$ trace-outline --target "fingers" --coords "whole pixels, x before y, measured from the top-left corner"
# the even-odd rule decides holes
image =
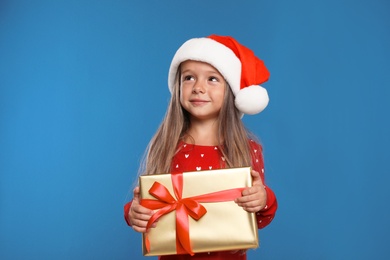
[[[256,212],[260,210],[265,207],[266,203],[266,194],[265,189],[259,186],[254,186],[256,187],[252,187],[248,188],[242,192],[243,196],[239,198],[238,198],[234,201],[245,210],[249,212]]]
[[[134,230],[138,232],[146,232],[147,230],[147,224],[149,220],[153,214],[153,211],[144,207],[137,203],[133,202],[129,213],[131,221],[131,224]]]
[[[139,201],[140,194],[140,190],[138,185],[137,187],[134,188],[133,193],[133,200],[135,200]]]
[[[266,204],[267,196],[267,194],[259,173],[255,171],[251,172],[253,179],[253,186],[251,187],[246,188],[242,193],[242,197],[236,199],[235,202],[245,210],[249,212],[257,212],[264,208]]]
[[[132,227],[135,231],[140,232],[145,232],[147,231],[146,227],[148,222],[150,218],[153,214],[154,212],[151,210],[147,208],[140,205],[140,194],[139,187],[136,187],[133,191],[133,197],[134,195],[133,201],[128,214],[128,217],[130,221]]]
[[[264,185],[260,175],[259,172],[258,172],[254,170],[251,171],[252,181],[252,185],[254,186],[258,185],[262,185],[262,186]]]
[[[240,200],[243,202],[244,202],[256,199],[261,199],[266,193],[265,188],[262,186],[257,185],[257,186],[248,187],[242,191],[242,197],[238,198]]]

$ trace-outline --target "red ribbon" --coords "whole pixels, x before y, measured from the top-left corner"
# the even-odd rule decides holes
[[[189,221],[188,216],[191,216],[193,219],[198,220],[206,214],[207,209],[199,203],[232,201],[231,200],[241,196],[241,192],[246,188],[237,188],[220,191],[186,198],[182,198],[183,180],[183,174],[180,173],[176,174],[172,174],[171,176],[174,192],[177,199],[173,197],[165,186],[158,182],[155,182],[149,190],[149,193],[157,199],[141,199],[141,205],[154,210],[159,209],[149,220],[147,224],[147,229],[162,216],[176,210],[176,248],[177,254],[188,254],[193,255],[194,253],[191,246],[189,232]],[[145,241],[145,245],[148,252],[150,252],[150,243],[146,235]]]

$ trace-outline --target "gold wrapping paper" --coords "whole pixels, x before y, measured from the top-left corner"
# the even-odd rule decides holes
[[[208,211],[201,219],[197,221],[189,217],[189,231],[192,249],[194,253],[255,248],[259,246],[258,237],[258,231],[255,214],[249,213],[244,210],[233,201],[226,201],[228,202],[201,203]],[[188,172],[183,173],[183,191],[182,198],[205,194],[213,192],[236,188],[248,187],[252,186],[251,167]],[[143,254],[146,256],[165,255],[176,254],[176,235],[175,222],[176,212],[174,211],[163,216],[159,219],[155,228],[151,228],[147,235],[150,242],[150,252],[147,252],[145,245],[145,234],[143,234]],[[140,177],[140,190],[142,199],[156,199],[148,192],[153,183],[157,181],[165,186],[174,197],[174,193],[170,174],[160,174],[158,175],[148,175]]]

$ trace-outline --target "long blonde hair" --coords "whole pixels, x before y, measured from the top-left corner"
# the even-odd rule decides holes
[[[146,175],[164,173],[169,173],[171,170],[171,163],[173,158],[178,151],[177,146],[180,140],[183,140],[190,126],[190,120],[189,113],[181,106],[180,99],[180,79],[181,75],[179,66],[175,81],[175,85],[171,97],[166,114],[160,126],[148,145],[147,152],[141,165],[140,174]],[[249,139],[255,139],[255,136],[246,129],[241,119],[241,115],[234,104],[234,96],[228,83],[224,84],[226,89],[223,104],[218,119],[218,127],[217,140],[223,140],[223,143],[219,143],[218,145],[225,159],[226,168],[249,166],[251,165],[251,151],[249,143]]]

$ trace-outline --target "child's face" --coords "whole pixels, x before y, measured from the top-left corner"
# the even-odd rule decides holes
[[[190,113],[192,119],[202,120],[215,119],[217,118],[221,109],[224,99],[226,84],[222,75],[212,66],[207,63],[189,60],[181,63],[180,94],[180,102],[184,109]]]

